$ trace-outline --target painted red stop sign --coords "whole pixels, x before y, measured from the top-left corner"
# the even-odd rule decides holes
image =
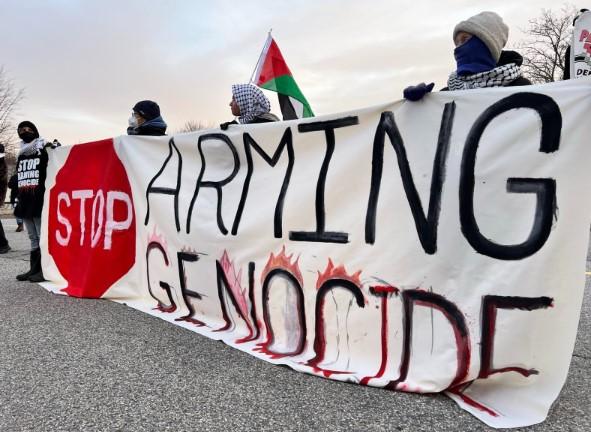
[[[132,192],[125,168],[116,154],[112,138],[76,146],[72,148],[66,161],[57,174],[55,184],[50,190],[48,224],[48,249],[60,272],[69,284],[62,290],[69,295],[78,297],[99,298],[118,280],[130,270],[135,262],[136,228]]]

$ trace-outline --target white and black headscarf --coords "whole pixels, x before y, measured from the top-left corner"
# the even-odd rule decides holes
[[[259,88],[251,84],[235,84],[231,86],[233,96],[237,103],[240,110],[239,122],[242,124],[246,124],[252,122],[256,117],[270,112],[271,106],[268,99]]]
[[[25,143],[24,141],[21,141],[20,147],[18,155],[29,156],[40,152],[46,145],[46,141],[40,137],[35,139],[29,143]]]
[[[517,64],[514,63],[510,63],[505,65],[497,67],[488,71],[470,75],[458,75],[455,71],[451,73],[448,79],[448,88],[450,91],[471,89],[491,87],[501,87],[506,86],[521,76],[521,70]]]

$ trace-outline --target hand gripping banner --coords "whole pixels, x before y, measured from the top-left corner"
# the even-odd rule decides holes
[[[51,150],[43,225],[43,265],[49,290],[79,297],[104,298],[120,302],[239,349],[270,362],[331,379],[410,392],[445,392],[465,409],[494,427],[513,427],[542,422],[566,379],[575,339],[582,300],[590,213],[590,138],[591,80],[582,79],[548,85],[436,93],[417,103],[404,101],[346,113],[295,121],[253,125],[232,125],[227,131],[209,130],[164,137],[121,137]]]

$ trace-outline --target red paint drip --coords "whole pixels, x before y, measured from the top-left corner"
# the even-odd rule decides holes
[[[450,389],[449,392],[460,397],[464,403],[470,406],[488,414],[493,417],[499,417],[499,414],[487,407],[464,394],[458,389]]]
[[[197,326],[198,327],[203,327],[207,325],[203,322],[194,318],[190,317],[182,317],[180,318],[176,318],[175,321],[186,322],[188,322]]]
[[[329,378],[333,375],[347,374],[351,374],[352,372],[341,371],[328,369],[325,369],[319,366],[319,363],[323,361],[326,349],[326,340],[324,324],[324,310],[325,298],[323,297],[320,303],[318,313],[315,338],[314,343],[314,350],[316,354],[313,358],[302,364],[310,366],[315,373],[322,374],[324,377]]]
[[[377,373],[373,376],[364,377],[360,382],[361,385],[367,385],[372,378],[378,378],[382,377],[386,369],[387,362],[388,346],[388,328],[387,307],[388,303],[387,301],[387,297],[382,297],[381,307],[382,311],[381,334],[381,363],[380,368]],[[375,291],[378,288],[389,288],[393,290],[385,292],[398,292],[398,288],[387,286],[382,286],[378,287],[373,287]]]
[[[399,288],[388,285],[376,285],[378,286],[373,286],[370,288],[374,293],[379,294],[397,294],[400,292]]]
[[[456,359],[457,363],[457,368],[456,375],[449,387],[454,387],[464,381],[468,374],[471,357],[469,337],[468,335],[462,336],[459,329],[448,312],[440,306],[429,302],[417,301],[417,304],[427,307],[431,307],[438,310],[445,315],[452,327],[454,333],[457,351]]]
[[[255,337],[255,330],[249,322],[247,322],[249,329],[249,335],[246,336],[242,338],[237,339],[235,342],[237,344],[242,344],[247,342],[251,342],[257,339],[258,339],[259,335]],[[258,329],[262,328],[262,324],[260,320],[257,320],[258,328]]]
[[[280,359],[294,355],[293,353],[281,353],[275,352],[269,349],[268,342],[269,341],[267,341],[257,344],[253,351],[259,352],[266,355],[272,359]]]
[[[153,310],[157,310],[164,313],[171,313],[175,311],[176,311],[177,307],[174,303],[169,306],[166,306],[162,304],[158,304]]]
[[[490,376],[497,373],[514,372],[518,373],[525,377],[529,377],[531,375],[538,375],[539,371],[535,369],[526,369],[519,367],[503,367],[505,368],[494,369],[487,375]]]
[[[341,371],[326,369],[320,367],[314,366],[315,367],[312,367],[314,373],[320,373],[326,378],[330,378],[332,375],[351,374],[352,372]]]
[[[228,322],[226,322],[223,326],[217,329],[214,329],[213,332],[220,332],[227,331],[231,326],[232,325]]]
[[[241,344],[255,340],[254,335],[254,331],[250,328],[250,324],[249,327],[249,333],[247,336],[240,338],[236,340],[235,341],[236,344]]]
[[[308,360],[306,364],[311,367],[320,369],[318,365],[323,361],[325,353],[326,347],[326,342],[324,324],[324,311],[325,297],[321,298],[317,313],[316,324],[314,344],[314,350],[316,355],[312,359]]]
[[[280,359],[289,355],[293,355],[293,353],[278,353],[271,350],[270,347],[273,341],[273,337],[271,328],[267,326],[266,330],[267,334],[266,339],[262,342],[256,345],[253,351],[259,352],[266,355],[272,359]]]

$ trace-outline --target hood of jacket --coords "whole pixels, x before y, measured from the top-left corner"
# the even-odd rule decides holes
[[[519,52],[509,50],[505,50],[501,52],[501,54],[497,66],[503,66],[511,63],[515,63],[519,68],[523,63],[523,56],[518,53]]]

